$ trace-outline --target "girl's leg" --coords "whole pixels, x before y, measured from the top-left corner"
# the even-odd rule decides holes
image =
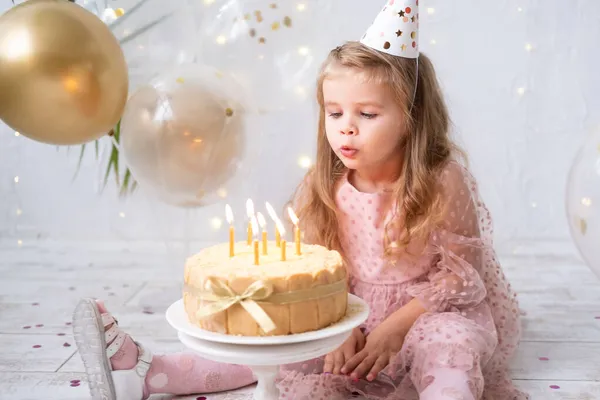
[[[119,329],[117,322],[107,311],[101,302],[97,302],[91,299],[82,299],[75,310],[73,324],[74,334],[78,349],[84,363],[93,400],[137,400],[146,399],[150,394],[161,393],[179,395],[213,392],[237,389],[255,382],[252,372],[248,367],[217,363],[203,359],[192,353],[182,353],[159,356],[154,356],[140,344],[133,341],[131,337]]]

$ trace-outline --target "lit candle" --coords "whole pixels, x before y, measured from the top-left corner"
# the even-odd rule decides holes
[[[235,232],[233,224],[234,219],[232,210],[229,204],[227,204],[226,207],[226,219],[230,226],[229,231],[229,249],[230,257],[234,257],[234,244]]]
[[[279,247],[280,245],[281,239],[281,235],[279,227],[276,222],[277,222],[278,218],[273,208],[268,201],[266,204],[267,211],[272,220],[276,223],[275,228],[275,241],[277,246]]]
[[[252,223],[252,219],[254,216],[254,207],[253,203],[251,199],[248,199],[246,203],[246,208],[248,220],[247,237],[247,243],[249,246],[252,244],[253,234]]]
[[[263,255],[267,255],[267,236],[266,225],[266,221],[263,215],[259,212],[257,214],[258,225],[259,224],[262,230],[262,253]]]
[[[275,218],[276,227],[283,237],[280,242],[281,256],[281,261],[286,261],[286,245],[285,234],[286,232],[284,227],[281,221],[277,218]]]
[[[254,239],[254,263],[255,265],[259,265],[259,243],[256,235]],[[255,216],[253,215],[251,218],[251,225],[252,231],[256,233],[257,234],[259,231],[258,224]]]
[[[298,227],[299,220],[298,218],[291,207],[288,207],[288,213],[291,220],[295,227],[294,231],[295,235],[296,254],[301,256],[300,232],[299,225]]]

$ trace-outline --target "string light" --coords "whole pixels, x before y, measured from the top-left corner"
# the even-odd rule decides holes
[[[585,206],[590,207],[592,204],[592,199],[588,197],[584,197],[583,199],[582,197],[581,203]]]
[[[523,96],[524,95],[526,90],[525,89],[524,87],[521,87],[517,89],[517,93],[521,96]]]
[[[529,52],[530,52],[534,49],[533,48],[532,44],[528,43],[526,43],[525,46],[525,50]]]
[[[19,183],[19,176],[15,176],[14,178],[14,182],[17,183]]]
[[[23,242],[20,238],[18,241],[17,239],[17,242],[18,246],[22,246]]]
[[[433,45],[437,44],[437,41],[434,39],[433,39],[429,42]]]
[[[226,198],[228,193],[227,194],[227,190],[225,188],[221,188],[217,190],[217,195],[221,198]]]
[[[532,208],[537,208],[538,206],[539,205],[535,202],[532,202],[531,205]]]
[[[432,7],[428,7],[427,9],[427,13],[429,14],[433,14],[435,13],[435,9]]]
[[[22,210],[19,208],[17,208],[16,213],[17,217],[18,216],[22,215]]]
[[[216,39],[217,44],[222,45],[226,44],[227,40],[225,36],[221,35],[218,35]]]
[[[221,228],[223,223],[222,219],[217,217],[213,217],[210,221],[210,223],[213,229],[217,230]]]
[[[309,55],[310,51],[309,47],[303,46],[298,49],[298,53],[303,56],[305,56]]]
[[[119,215],[121,218],[125,218],[125,213],[124,212],[120,212]]]
[[[311,167],[312,163],[311,159],[307,156],[300,156],[298,160],[298,165],[302,168],[307,169]]]
[[[517,10],[518,12],[522,12],[523,10],[523,8],[522,7],[518,7]]]
[[[300,11],[304,11],[306,8],[306,4],[302,3],[299,3],[297,6],[297,10]]]
[[[303,86],[298,85],[295,89],[296,94],[298,94],[300,96],[304,96],[306,94],[306,90]]]
[[[204,3],[206,6],[211,5],[216,1],[214,0],[204,0]]]
[[[16,137],[20,136],[20,133],[17,131],[15,131],[14,134]]]

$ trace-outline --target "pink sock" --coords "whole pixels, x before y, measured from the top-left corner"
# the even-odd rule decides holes
[[[468,382],[470,378],[466,372],[460,370],[448,368],[439,368],[427,373],[432,381],[420,395],[420,400],[474,400],[476,399],[472,392]]]
[[[178,395],[197,394],[232,390],[246,386],[256,381],[250,369],[242,366],[218,363],[203,359],[192,353],[178,353],[170,355],[154,355],[145,381],[144,398],[148,397],[152,394],[169,394]],[[138,348],[131,337],[127,335],[122,346],[110,360],[113,370],[120,370],[133,369],[138,361]],[[103,303],[98,301],[98,308],[101,313],[106,313],[107,311]]]

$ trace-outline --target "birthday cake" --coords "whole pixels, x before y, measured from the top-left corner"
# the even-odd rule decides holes
[[[264,241],[257,252],[258,243],[236,242],[233,248],[230,243],[219,244],[205,249],[187,259],[185,266],[183,299],[186,313],[191,323],[205,330],[232,335],[257,336],[287,335],[322,329],[338,321],[345,315],[347,306],[347,274],[340,254],[323,246],[302,244],[300,255],[293,243],[286,244],[282,241],[279,246],[275,241]],[[285,248],[283,255],[281,245]]]

